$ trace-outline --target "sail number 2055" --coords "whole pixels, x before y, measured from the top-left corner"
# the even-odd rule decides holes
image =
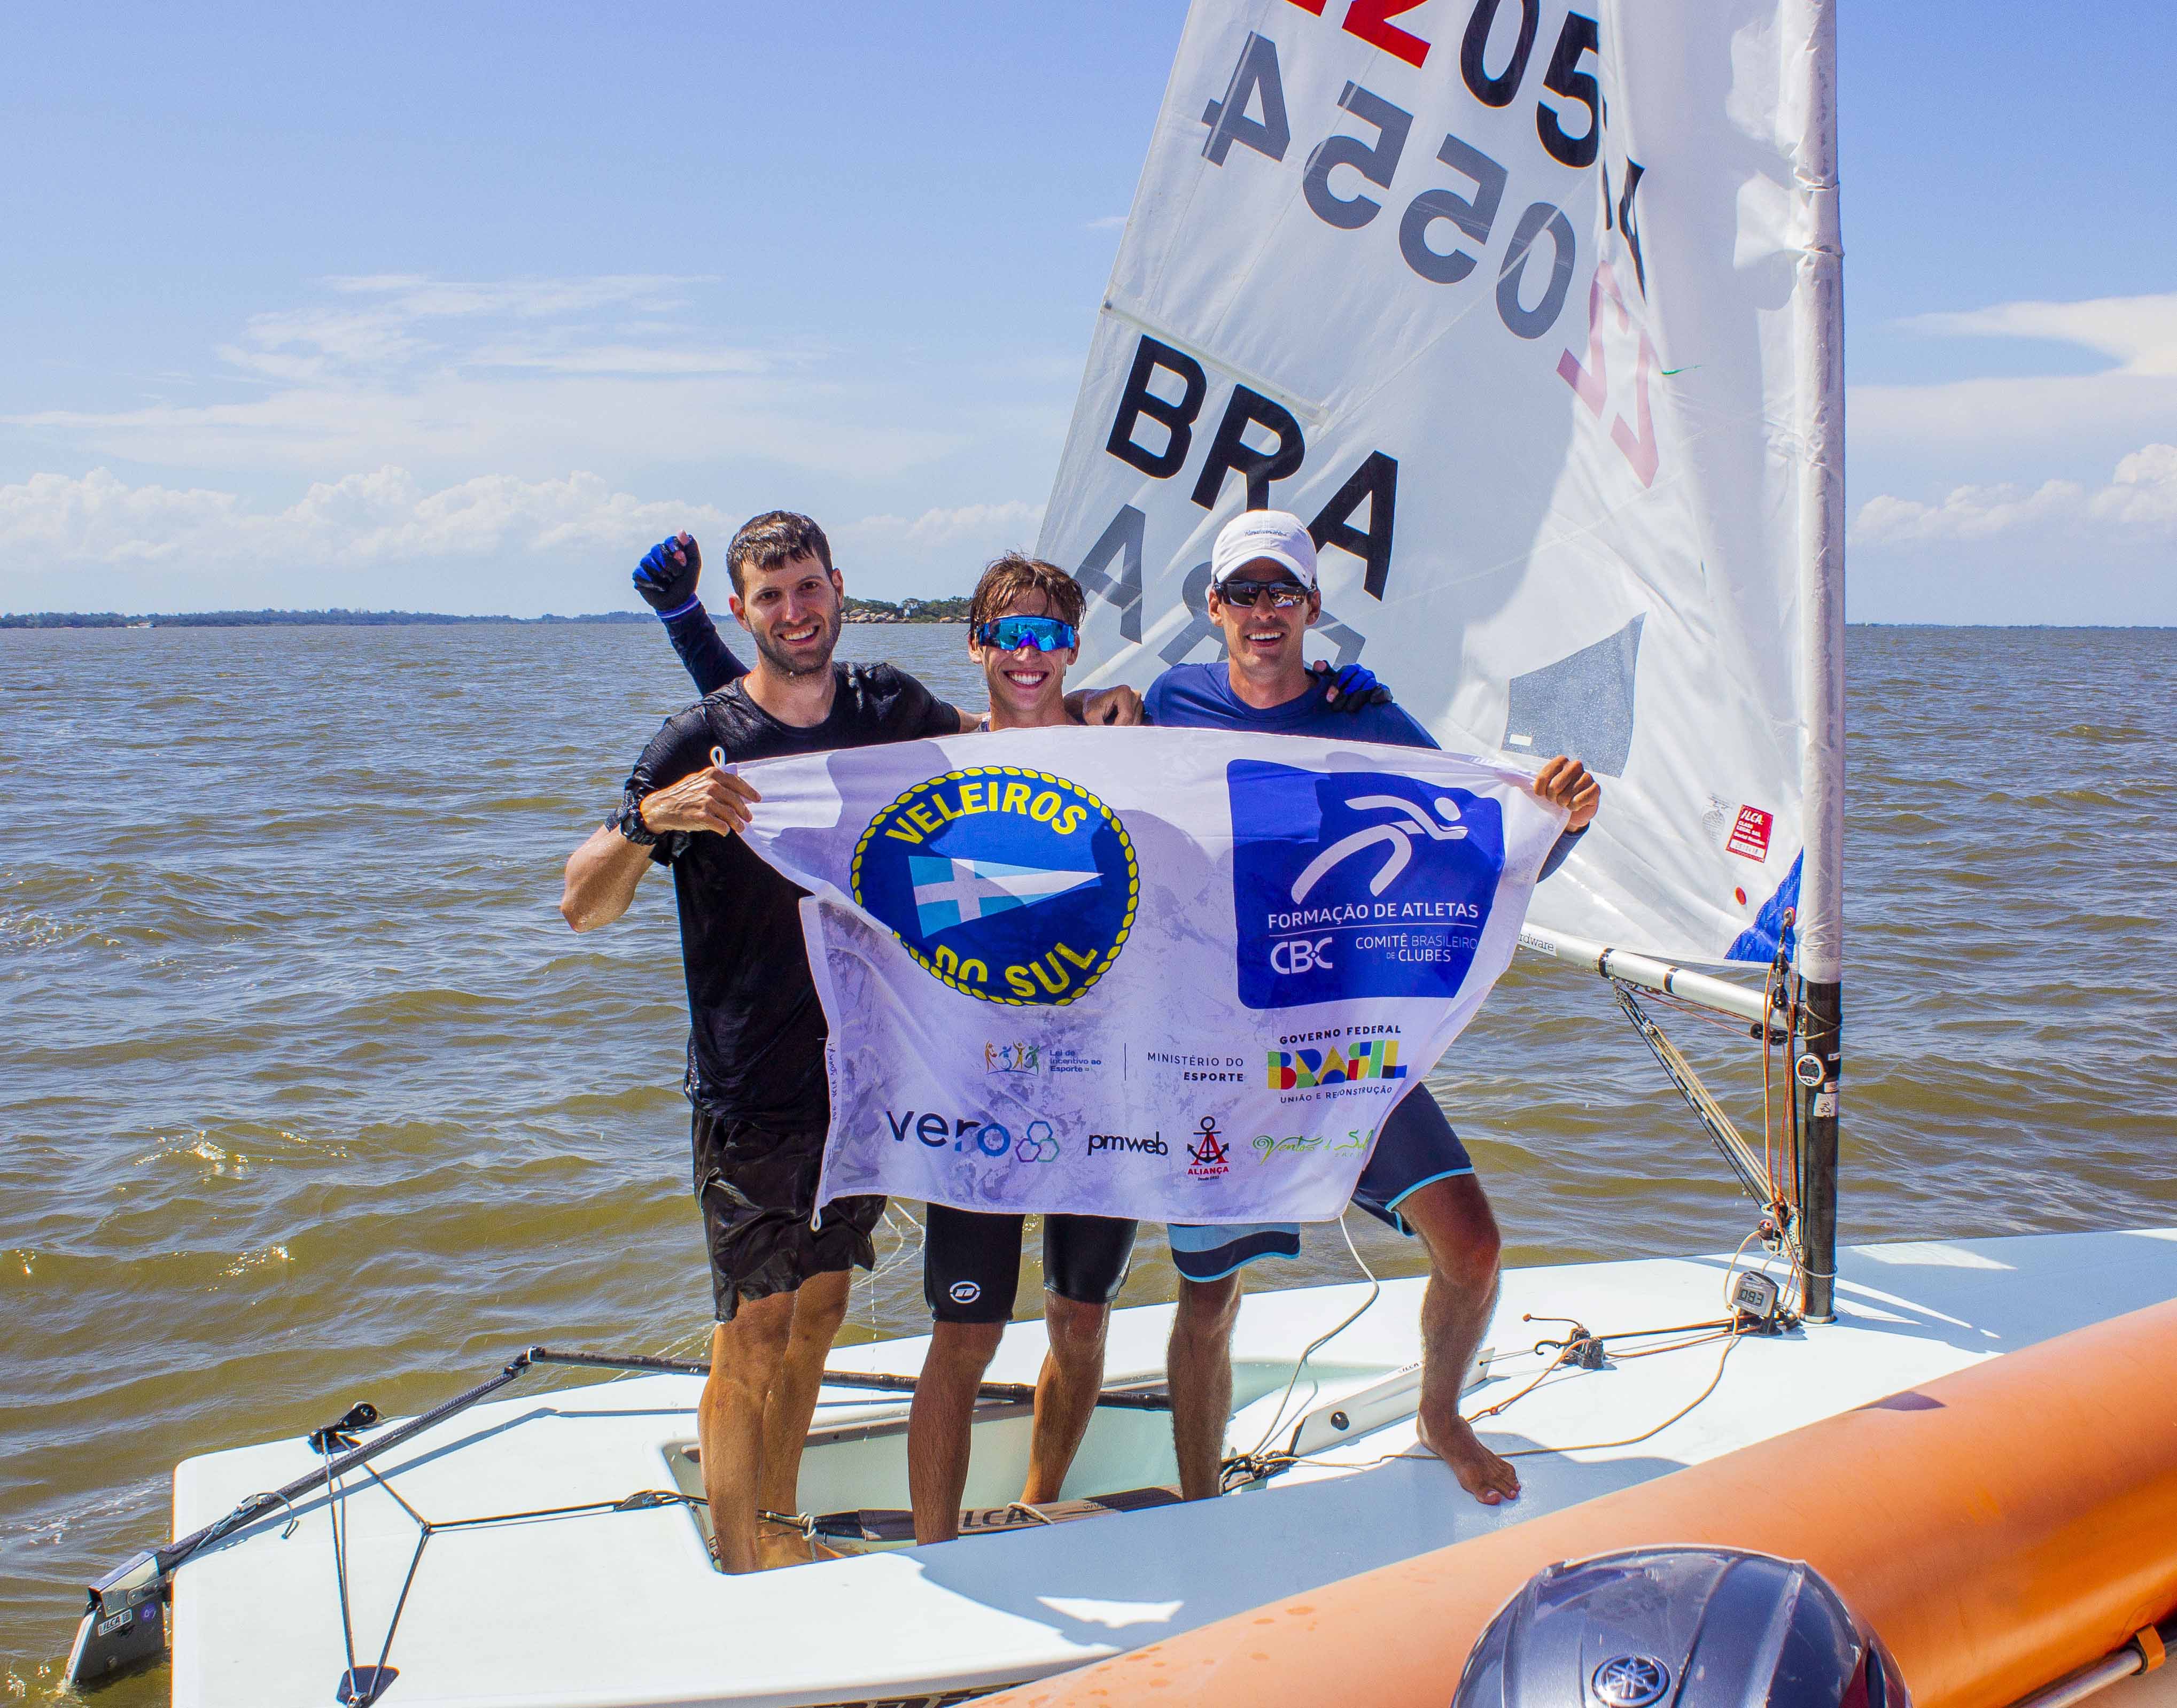
[[[1601,52],[1596,20],[1571,11],[1565,15],[1536,102],[1536,138],[1555,166],[1580,172],[1601,163],[1603,225],[1622,240],[1633,286],[1645,296],[1645,270],[1634,204],[1645,168],[1626,159],[1614,198],[1610,163],[1601,156],[1607,104],[1590,64]],[[1457,286],[1474,273],[1501,226],[1513,172],[1475,144],[1448,131],[1432,153],[1454,182],[1418,188],[1397,217],[1396,247],[1410,271],[1433,286]],[[1302,199],[1315,216],[1335,229],[1358,232],[1384,213],[1384,201],[1370,192],[1391,190],[1411,138],[1415,115],[1376,91],[1347,80],[1335,105],[1374,134],[1372,138],[1334,130],[1310,150],[1302,170]],[[1565,307],[1579,261],[1576,233],[1554,190],[1517,215],[1498,265],[1494,303],[1503,327],[1522,340],[1540,340],[1556,325]],[[1236,145],[1280,164],[1291,149],[1292,128],[1275,41],[1249,32],[1222,94],[1203,110],[1204,159],[1223,168]],[[1502,110],[1517,99],[1538,42],[1541,0],[1474,0],[1460,50],[1460,73],[1468,92],[1481,106]],[[1585,352],[1565,352],[1558,370],[1591,412],[1603,413],[1607,301],[1621,328],[1631,329],[1630,304],[1607,263],[1596,273]],[[1428,60],[1432,44],[1390,21],[1422,0],[1346,0],[1343,30],[1419,68]],[[1618,415],[1611,434],[1645,485],[1654,482],[1657,461],[1646,390],[1656,359],[1644,332],[1638,336],[1630,410],[1637,426]],[[1327,21],[1334,0],[1290,0],[1290,3]]]

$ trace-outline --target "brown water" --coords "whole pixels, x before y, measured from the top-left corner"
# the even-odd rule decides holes
[[[653,881],[620,927],[577,941],[555,914],[560,861],[601,814],[657,720],[691,697],[668,649],[648,627],[0,632],[0,1662],[12,1694],[48,1697],[89,1577],[163,1535],[168,1472],[181,1456],[306,1431],[367,1397],[390,1415],[434,1404],[535,1341],[664,1351],[701,1345],[709,1304],[678,1080],[685,1019],[669,888]],[[1853,632],[1845,1237],[1945,1236],[2177,1222],[2166,1160],[2177,1124],[2174,816],[2177,816],[2177,631],[1859,630]],[[1456,1050],[1445,1084],[1520,1263],[1731,1247],[1750,1211],[1596,980],[1522,963]],[[898,1211],[851,1315],[858,1338],[924,1329],[913,1225]],[[958,628],[848,630],[849,655],[894,657],[952,697],[974,698]],[[1696,1024],[1680,1040],[1759,1127],[1758,1058]],[[1168,1297],[1170,1269],[1147,1238],[1124,1302]],[[1345,1247],[1329,1232],[1280,1283],[1350,1274]],[[1356,1218],[1370,1261],[1411,1273],[1413,1249]],[[114,1708],[165,1700],[157,1673],[103,1695]]]

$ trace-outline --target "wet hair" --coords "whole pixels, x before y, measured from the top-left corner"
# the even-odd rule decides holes
[[[1015,599],[1028,592],[1041,592],[1047,601],[1051,614],[1078,629],[1085,609],[1085,593],[1077,580],[1053,564],[1011,551],[987,565],[972,595],[968,619],[971,640],[982,624],[997,618]]]
[[[798,556],[813,556],[828,573],[833,567],[827,540],[821,528],[810,516],[777,510],[759,515],[746,521],[735,534],[728,549],[727,563],[736,595],[745,595],[746,576],[750,569],[769,571]]]

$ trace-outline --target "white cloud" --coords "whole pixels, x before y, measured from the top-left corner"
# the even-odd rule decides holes
[[[1040,524],[1045,506],[1021,500],[931,509],[914,518],[887,514],[867,517],[839,531],[842,542],[863,552],[920,553],[958,551],[961,554],[990,556],[1009,548],[1031,547]]]
[[[2177,438],[2177,293],[2057,303],[2021,301],[1972,310],[1917,316],[1900,323],[1903,329],[1936,336],[2039,340],[2068,344],[2108,357],[2110,365],[2092,374],[1990,378],[1913,385],[1854,385],[1850,396],[1851,432],[1858,451],[1905,463],[1947,456],[1986,464],[1999,458],[2012,467],[2078,466],[2082,456],[2098,461],[2128,445]]]
[[[2063,342],[2098,352],[2114,359],[2121,373],[2141,376],[2177,376],[2177,293],[2060,303],[2021,301],[1974,310],[1925,314],[1904,319],[1903,327],[1938,335],[2022,338]]]
[[[1086,229],[1093,231],[1114,230],[1122,229],[1127,222],[1127,216],[1124,215],[1115,215],[1098,218],[1087,222]]]
[[[2087,531],[2114,541],[2177,539],[2177,445],[2154,443],[2122,458],[2109,483],[2092,489],[2075,481],[2051,480],[2030,488],[2014,484],[1960,486],[1934,504],[1885,495],[1869,499],[1858,511],[1852,529],[1853,541],[1871,545],[1930,541],[1970,541],[2040,530]]]
[[[120,459],[175,469],[295,472],[310,476],[393,464],[448,477],[480,467],[542,473],[559,467],[740,458],[835,475],[891,478],[963,446],[968,435],[930,422],[927,409],[888,404],[883,385],[831,348],[805,341],[744,347],[685,323],[689,297],[707,281],[648,276],[499,281],[439,281],[400,275],[329,280],[325,300],[251,317],[237,338],[217,348],[216,369],[132,408],[32,410],[5,421],[90,460]]]
[[[627,549],[629,543],[682,527],[721,535],[736,525],[713,506],[639,499],[588,472],[537,482],[493,474],[428,491],[405,468],[389,467],[312,486],[298,502],[278,510],[257,510],[231,491],[127,484],[103,468],[80,478],[46,473],[0,488],[0,556],[18,562],[226,566],[310,563],[359,567],[429,559],[501,558],[511,554]]]

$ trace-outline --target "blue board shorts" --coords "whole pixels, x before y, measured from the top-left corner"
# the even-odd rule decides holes
[[[1385,1121],[1373,1151],[1353,1192],[1351,1203],[1409,1237],[1414,1231],[1397,1212],[1397,1205],[1413,1192],[1432,1181],[1475,1172],[1470,1156],[1433,1096],[1419,1085],[1400,1101]],[[1297,1258],[1301,1246],[1299,1225],[1289,1222],[1211,1225],[1170,1224],[1167,1231],[1173,1261],[1182,1278],[1201,1283],[1223,1279],[1262,1257]]]

